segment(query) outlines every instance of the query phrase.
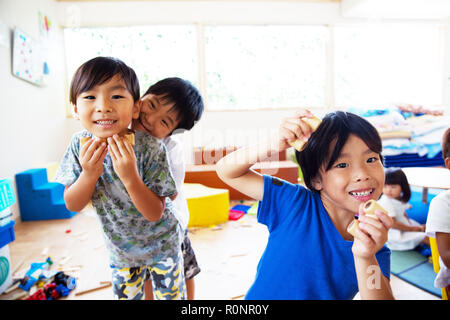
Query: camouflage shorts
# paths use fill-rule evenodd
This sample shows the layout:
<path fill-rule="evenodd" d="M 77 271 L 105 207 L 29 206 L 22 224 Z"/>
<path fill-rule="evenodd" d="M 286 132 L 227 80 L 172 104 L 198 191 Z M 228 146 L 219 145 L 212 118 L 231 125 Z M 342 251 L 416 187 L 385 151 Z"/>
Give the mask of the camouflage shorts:
<path fill-rule="evenodd" d="M 184 272 L 186 280 L 192 279 L 195 276 L 200 272 L 200 269 L 197 262 L 196 257 L 191 244 L 190 240 L 188 236 L 187 230 L 186 229 L 184 240 L 181 246 L 182 252 L 183 252 L 184 268 Z"/>
<path fill-rule="evenodd" d="M 180 251 L 178 256 L 174 258 L 169 258 L 163 261 L 160 261 L 151 266 L 136 267 L 126 268 L 122 268 L 111 266 L 112 270 L 112 279 L 114 296 L 118 299 L 123 300 L 141 300 L 144 296 L 144 283 L 150 277 L 152 281 L 153 291 L 154 298 L 158 300 L 186 300 L 186 289 L 183 268 L 183 259 Z"/>

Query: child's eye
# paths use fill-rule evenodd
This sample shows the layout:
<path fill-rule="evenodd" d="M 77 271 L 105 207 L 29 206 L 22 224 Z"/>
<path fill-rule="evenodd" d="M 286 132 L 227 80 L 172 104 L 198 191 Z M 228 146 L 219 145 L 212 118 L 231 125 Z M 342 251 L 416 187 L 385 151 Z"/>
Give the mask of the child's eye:
<path fill-rule="evenodd" d="M 95 99 L 95 96 L 89 95 L 88 96 L 84 96 L 83 99 L 91 100 Z"/>
<path fill-rule="evenodd" d="M 113 95 L 112 98 L 114 99 L 118 99 L 125 98 L 123 96 L 119 95 Z"/>
<path fill-rule="evenodd" d="M 164 120 L 161 120 L 161 123 L 166 127 L 168 127 L 168 123 Z"/>
<path fill-rule="evenodd" d="M 370 157 L 367 161 L 368 163 L 372 163 L 378 161 L 378 158 L 376 157 Z"/>
<path fill-rule="evenodd" d="M 348 167 L 348 164 L 346 163 L 338 163 L 338 164 L 334 166 L 337 168 L 344 168 Z"/>

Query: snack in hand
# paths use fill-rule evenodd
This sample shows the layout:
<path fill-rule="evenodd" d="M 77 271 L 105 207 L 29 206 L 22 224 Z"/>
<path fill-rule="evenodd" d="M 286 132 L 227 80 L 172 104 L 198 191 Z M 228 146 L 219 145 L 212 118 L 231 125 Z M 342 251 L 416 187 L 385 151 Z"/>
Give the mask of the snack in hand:
<path fill-rule="evenodd" d="M 381 211 L 387 214 L 387 211 L 376 202 L 375 200 L 371 199 L 364 204 L 363 210 L 366 216 L 368 216 L 374 218 L 378 220 L 378 218 L 375 213 L 376 210 Z M 355 232 L 358 227 L 359 229 L 359 221 L 355 218 L 350 224 L 347 228 L 347 231 L 355 237 Z"/>
<path fill-rule="evenodd" d="M 133 147 L 135 144 L 135 142 L 134 131 L 130 129 L 126 129 L 126 130 L 118 135 L 128 140 L 128 141 Z M 80 147 L 82 147 L 85 143 L 91 139 L 90 137 L 81 137 L 80 140 Z M 100 138 L 100 141 L 107 143 L 107 139 L 105 138 Z"/>
<path fill-rule="evenodd" d="M 314 117 L 312 118 L 304 117 L 303 116 L 302 121 L 306 122 L 311 128 L 313 132 L 314 131 L 317 129 L 321 122 L 321 119 Z M 306 145 L 307 142 L 300 139 L 298 139 L 292 142 L 290 142 L 288 143 L 298 151 L 302 151 Z"/>

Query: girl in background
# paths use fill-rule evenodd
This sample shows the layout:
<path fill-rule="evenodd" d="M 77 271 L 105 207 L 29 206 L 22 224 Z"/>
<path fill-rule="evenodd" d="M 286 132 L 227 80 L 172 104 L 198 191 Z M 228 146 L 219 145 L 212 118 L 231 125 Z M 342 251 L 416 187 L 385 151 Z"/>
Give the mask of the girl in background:
<path fill-rule="evenodd" d="M 406 176 L 400 168 L 389 168 L 385 170 L 385 184 L 382 195 L 378 202 L 383 207 L 388 211 L 389 216 L 393 219 L 394 223 L 392 227 L 388 232 L 388 240 L 387 244 L 390 249 L 401 251 L 414 249 L 421 243 L 429 244 L 428 239 L 425 234 L 425 226 L 418 223 L 417 221 L 410 219 L 405 211 L 412 207 L 408 202 L 411 197 L 411 190 Z"/>

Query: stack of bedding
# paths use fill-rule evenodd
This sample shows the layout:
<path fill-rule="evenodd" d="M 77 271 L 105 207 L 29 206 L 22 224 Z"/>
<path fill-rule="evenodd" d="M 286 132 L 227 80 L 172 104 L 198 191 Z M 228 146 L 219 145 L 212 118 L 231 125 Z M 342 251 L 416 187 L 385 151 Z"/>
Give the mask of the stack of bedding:
<path fill-rule="evenodd" d="M 443 166 L 443 162 L 441 150 L 441 139 L 444 132 L 450 125 L 450 117 L 435 109 L 428 112 L 422 107 L 419 112 L 405 111 L 405 106 L 395 106 L 383 109 L 365 110 L 364 111 L 353 108 L 349 111 L 356 113 L 364 117 L 376 127 L 382 139 L 383 145 L 383 155 L 385 159 L 385 167 L 392 167 Z"/>

